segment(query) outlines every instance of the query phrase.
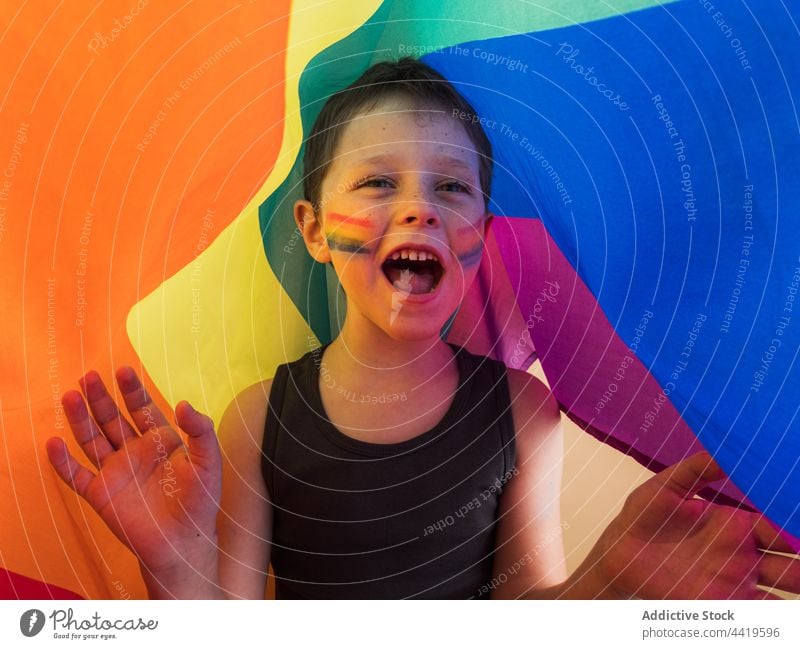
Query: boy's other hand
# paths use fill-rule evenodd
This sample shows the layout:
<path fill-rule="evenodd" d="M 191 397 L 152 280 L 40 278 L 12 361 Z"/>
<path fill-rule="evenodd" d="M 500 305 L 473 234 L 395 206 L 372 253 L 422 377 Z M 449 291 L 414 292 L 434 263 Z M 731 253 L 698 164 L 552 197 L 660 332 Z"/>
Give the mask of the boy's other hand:
<path fill-rule="evenodd" d="M 604 532 L 594 550 L 593 569 L 598 573 L 598 582 L 609 585 L 617 596 L 647 599 L 781 599 L 757 587 L 771 587 L 800 594 L 800 558 L 773 554 L 767 551 L 793 554 L 793 550 L 773 525 L 760 515 L 738 508 L 714 504 L 693 496 L 710 483 L 726 477 L 708 453 L 699 453 L 661 471 L 630 494 L 622 510 Z"/>
<path fill-rule="evenodd" d="M 97 373 L 92 370 L 79 381 L 84 394 L 73 390 L 62 394 L 62 404 L 73 434 L 86 456 L 98 471 L 94 472 L 73 458 L 62 438 L 54 437 L 47 440 L 46 449 L 50 461 L 60 478 L 90 504 L 119 539 L 129 547 L 153 574 L 175 577 L 184 572 L 199 571 L 216 557 L 216 520 L 221 492 L 221 456 L 212 420 L 196 411 L 185 401 L 177 404 L 176 415 L 178 425 L 188 436 L 188 446 L 150 399 L 133 369 L 121 366 L 115 374 L 133 425 L 123 416 Z"/>

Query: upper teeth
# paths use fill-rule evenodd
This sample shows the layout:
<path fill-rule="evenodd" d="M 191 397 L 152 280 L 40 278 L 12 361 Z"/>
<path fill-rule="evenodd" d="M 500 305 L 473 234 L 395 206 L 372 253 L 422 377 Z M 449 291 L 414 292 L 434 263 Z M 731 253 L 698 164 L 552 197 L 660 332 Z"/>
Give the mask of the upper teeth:
<path fill-rule="evenodd" d="M 422 250 L 402 249 L 392 253 L 391 260 L 406 259 L 421 261 L 432 260 L 438 262 L 438 258 L 435 254 Z"/>

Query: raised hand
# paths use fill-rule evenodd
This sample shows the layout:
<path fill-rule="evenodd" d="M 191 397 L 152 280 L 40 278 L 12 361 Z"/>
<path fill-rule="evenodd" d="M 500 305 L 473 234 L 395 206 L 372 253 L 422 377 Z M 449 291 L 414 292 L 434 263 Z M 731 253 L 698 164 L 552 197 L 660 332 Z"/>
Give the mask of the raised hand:
<path fill-rule="evenodd" d="M 74 458 L 61 438 L 48 438 L 46 446 L 49 459 L 58 475 L 91 505 L 117 537 L 130 548 L 149 571 L 156 575 L 176 574 L 211 561 L 211 552 L 216 561 L 216 520 L 221 492 L 222 473 L 220 452 L 212 421 L 196 411 L 184 400 L 175 408 L 178 425 L 188 436 L 188 448 L 162 413 L 151 401 L 133 369 L 122 366 L 115 375 L 133 425 L 121 414 L 97 372 L 89 372 L 80 382 L 83 393 L 68 390 L 62 397 L 62 404 L 74 436 L 88 459 L 99 471 L 95 473 Z"/>
<path fill-rule="evenodd" d="M 794 553 L 790 545 L 780 536 L 776 528 L 760 515 L 732 507 L 717 505 L 693 496 L 708 484 L 726 476 L 708 453 L 699 453 L 658 473 L 630 494 L 622 510 L 604 532 L 594 549 L 592 570 L 598 571 L 598 581 L 614 590 L 616 596 L 654 599 L 781 599 L 757 587 L 766 586 L 800 594 L 800 559 L 766 552 Z"/>

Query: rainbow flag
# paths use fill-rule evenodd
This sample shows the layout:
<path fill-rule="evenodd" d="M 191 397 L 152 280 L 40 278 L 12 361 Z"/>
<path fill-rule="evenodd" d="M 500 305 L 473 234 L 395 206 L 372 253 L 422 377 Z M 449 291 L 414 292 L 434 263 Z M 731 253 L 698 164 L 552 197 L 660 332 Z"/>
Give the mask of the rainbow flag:
<path fill-rule="evenodd" d="M 797 355 L 800 351 L 800 189 L 795 168 L 800 144 L 800 68 L 796 63 L 800 2 L 589 0 L 493 3 L 374 0 L 320 4 L 302 0 L 207 3 L 180 7 L 139 0 L 84 7 L 7 2 L 0 9 L 3 97 L 0 103 L 0 252 L 4 261 L 2 351 L 0 486 L 0 596 L 26 598 L 145 598 L 135 559 L 48 467 L 44 439 L 69 432 L 58 397 L 92 367 L 108 378 L 119 364 L 139 368 L 162 409 L 186 399 L 218 421 L 233 395 L 338 332 L 344 299 L 334 274 L 307 256 L 290 211 L 299 196 L 303 140 L 326 98 L 380 59 L 417 55 L 445 75 L 474 105 L 491 142 L 496 155 L 491 208 L 496 216 L 478 278 L 446 332 L 447 339 L 525 370 L 538 357 L 565 413 L 594 435 L 656 470 L 704 447 L 712 453 L 736 484 L 707 493 L 721 501 L 764 511 L 800 547 L 800 447 Z"/>

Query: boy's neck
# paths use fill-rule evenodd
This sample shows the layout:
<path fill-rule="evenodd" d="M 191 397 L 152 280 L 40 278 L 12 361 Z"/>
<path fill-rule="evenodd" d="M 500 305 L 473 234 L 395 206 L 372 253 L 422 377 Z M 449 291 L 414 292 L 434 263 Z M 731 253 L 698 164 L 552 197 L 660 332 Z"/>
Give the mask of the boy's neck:
<path fill-rule="evenodd" d="M 356 333 L 346 320 L 337 338 L 330 344 L 325 354 L 325 362 L 329 369 L 366 385 L 380 385 L 385 382 L 403 385 L 418 384 L 421 377 L 428 377 L 440 371 L 453 361 L 453 353 L 449 345 L 438 336 L 432 339 L 409 341 L 399 341 L 390 337 L 382 330 L 376 327 L 360 328 Z"/>

